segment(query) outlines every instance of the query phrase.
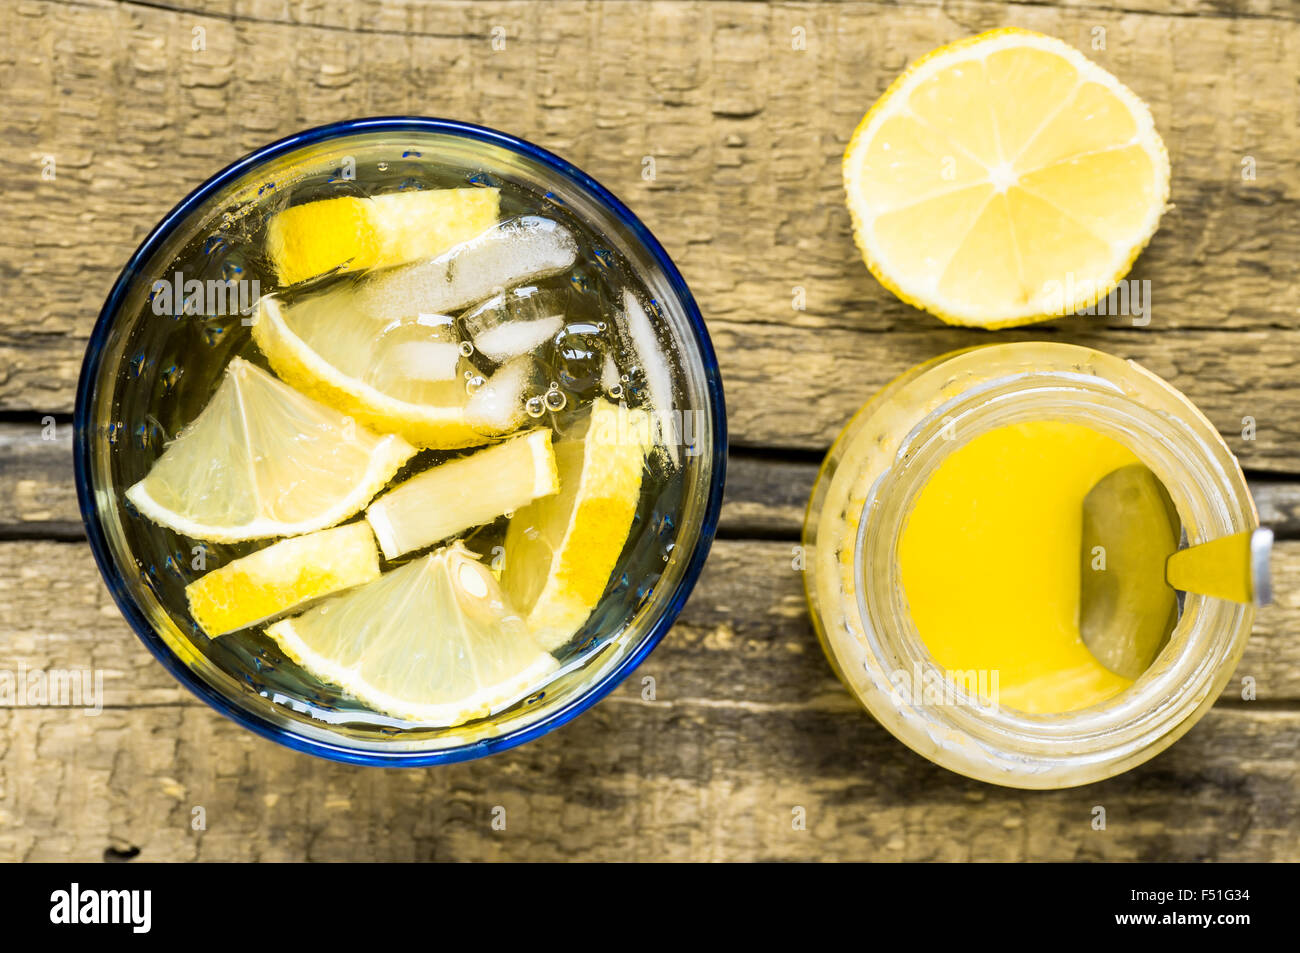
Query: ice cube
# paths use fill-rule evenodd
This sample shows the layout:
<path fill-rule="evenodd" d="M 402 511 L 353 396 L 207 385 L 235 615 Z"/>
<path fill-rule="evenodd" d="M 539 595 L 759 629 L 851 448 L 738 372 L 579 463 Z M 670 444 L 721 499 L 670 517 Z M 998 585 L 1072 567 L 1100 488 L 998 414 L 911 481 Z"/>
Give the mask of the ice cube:
<path fill-rule="evenodd" d="M 378 273 L 362 283 L 357 293 L 357 306 L 363 313 L 378 320 L 391 320 L 425 312 L 451 312 L 487 298 L 507 287 L 565 271 L 577 260 L 577 243 L 570 231 L 553 220 L 532 216 L 507 221 L 431 260 Z"/>
<path fill-rule="evenodd" d="M 471 427 L 489 434 L 502 434 L 518 428 L 525 420 L 525 396 L 535 383 L 538 368 L 535 361 L 530 355 L 523 355 L 505 363 L 469 397 L 466 407 L 466 418 Z"/>
<path fill-rule="evenodd" d="M 622 392 L 618 368 L 612 356 L 607 354 L 605 357 L 601 375 L 601 385 L 603 390 L 612 397 L 618 398 Z"/>
<path fill-rule="evenodd" d="M 678 434 L 672 406 L 673 395 L 671 370 L 666 360 L 665 351 L 645 310 L 635 295 L 629 290 L 625 290 L 623 296 L 623 314 L 637 364 L 640 368 L 648 394 L 648 401 L 661 442 L 675 468 L 678 463 Z"/>
<path fill-rule="evenodd" d="M 453 321 L 448 315 L 422 314 L 416 317 L 389 322 L 376 338 L 371 358 L 366 365 L 364 380 L 383 393 L 419 403 L 455 404 L 464 402 L 465 394 L 460 372 L 463 354 Z"/>
<path fill-rule="evenodd" d="M 558 315 L 533 321 L 502 324 L 474 338 L 475 348 L 493 361 L 502 361 L 519 355 L 531 353 L 557 333 L 563 327 L 563 318 Z"/>
<path fill-rule="evenodd" d="M 396 343 L 388 350 L 387 359 L 393 363 L 389 374 L 417 381 L 445 381 L 457 378 L 461 353 L 458 345 L 446 342 L 410 340 Z"/>
<path fill-rule="evenodd" d="M 564 299 L 552 290 L 529 285 L 501 292 L 463 315 L 461 320 L 476 349 L 489 359 L 498 362 L 536 350 L 540 345 L 554 337 L 563 325 Z"/>

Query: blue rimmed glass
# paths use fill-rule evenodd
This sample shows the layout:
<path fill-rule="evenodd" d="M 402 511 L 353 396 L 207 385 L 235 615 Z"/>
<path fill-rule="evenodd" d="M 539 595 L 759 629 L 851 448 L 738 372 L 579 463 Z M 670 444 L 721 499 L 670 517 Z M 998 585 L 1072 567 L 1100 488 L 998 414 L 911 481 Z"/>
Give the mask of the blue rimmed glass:
<path fill-rule="evenodd" d="M 685 283 L 659 242 L 629 209 L 603 186 L 568 162 L 526 141 L 483 127 L 441 119 L 386 117 L 341 122 L 299 133 L 254 152 L 213 176 L 172 209 L 145 239 L 118 276 L 92 331 L 77 390 L 74 445 L 76 478 L 81 511 L 95 560 L 118 606 L 144 644 L 173 675 L 209 705 L 258 734 L 298 750 L 339 761 L 362 764 L 419 766 L 468 760 L 524 743 L 570 720 L 609 693 L 648 655 L 674 622 L 697 579 L 715 533 L 724 482 L 727 441 L 723 395 L 716 357 L 699 311 Z M 198 239 L 218 210 L 253 204 L 267 187 L 283 187 L 300 170 L 403 145 L 418 146 L 428 159 L 452 157 L 561 205 L 583 220 L 623 258 L 647 292 L 664 333 L 672 337 L 680 364 L 680 408 L 690 416 L 690 451 L 684 454 L 682 489 L 669 559 L 634 613 L 542 691 L 490 718 L 453 729 L 412 731 L 352 725 L 346 710 L 333 721 L 277 683 L 275 665 L 253 652 L 219 665 L 205 639 L 177 621 L 175 607 L 161 604 L 158 565 L 134 552 L 124 523 L 137 518 L 123 509 L 120 480 L 114 483 L 114 456 L 136 431 L 146 432 L 151 422 L 124 419 L 124 386 L 150 388 L 166 370 L 134 363 L 128 346 L 145 317 L 150 286 L 185 245 Z"/>

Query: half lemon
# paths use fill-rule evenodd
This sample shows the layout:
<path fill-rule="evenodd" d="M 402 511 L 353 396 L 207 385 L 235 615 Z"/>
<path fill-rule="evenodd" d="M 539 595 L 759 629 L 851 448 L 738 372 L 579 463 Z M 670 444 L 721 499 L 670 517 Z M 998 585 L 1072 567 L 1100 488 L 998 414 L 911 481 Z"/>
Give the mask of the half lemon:
<path fill-rule="evenodd" d="M 995 328 L 1043 320 L 1084 309 L 1114 289 L 1155 232 L 1169 196 L 1169 156 L 1146 104 L 1104 69 L 1058 39 L 1010 27 L 942 46 L 916 62 L 888 88 L 860 123 L 844 155 L 843 175 L 856 241 L 872 274 L 900 298 L 953 324 Z"/>

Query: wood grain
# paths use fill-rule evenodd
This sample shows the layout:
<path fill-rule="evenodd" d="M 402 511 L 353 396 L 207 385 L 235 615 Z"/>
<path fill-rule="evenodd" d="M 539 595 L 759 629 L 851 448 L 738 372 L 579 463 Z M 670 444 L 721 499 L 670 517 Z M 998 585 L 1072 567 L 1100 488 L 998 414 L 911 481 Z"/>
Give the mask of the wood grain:
<path fill-rule="evenodd" d="M 48 416 L 44 420 L 28 424 L 0 423 L 0 529 L 0 538 L 29 537 L 81 538 L 83 534 L 73 475 L 72 452 L 72 425 Z"/>
<path fill-rule="evenodd" d="M 429 30 L 437 22 L 423 14 L 428 0 L 343 0 L 325 5 L 311 0 L 190 0 L 161 4 L 139 0 L 124 0 L 144 6 L 162 6 L 221 18 L 287 25 L 309 25 L 362 33 L 390 33 L 400 35 Z M 1108 0 L 1060 0 L 1045 6 L 1076 12 L 1125 13 L 1129 15 L 1194 16 L 1205 19 L 1261 19 L 1293 22 L 1300 18 L 1293 5 L 1284 0 L 1125 0 L 1121 4 Z M 838 4 L 871 8 L 883 16 L 897 16 L 900 8 L 922 6 L 908 0 L 841 0 L 820 4 L 782 2 L 778 0 L 750 0 L 782 9 L 802 9 L 813 5 L 828 6 Z M 734 0 L 706 0 L 695 7 L 735 5 Z M 516 2 L 512 4 L 484 4 L 490 7 L 525 7 L 528 3 Z"/>
<path fill-rule="evenodd" d="M 676 627 L 643 668 L 644 672 L 673 683 L 679 692 L 711 701 L 745 704 L 748 700 L 797 706 L 842 693 L 819 648 L 809 620 L 793 542 L 721 539 L 715 543 L 705 570 Z M 0 670 L 51 668 L 72 670 L 97 669 L 104 673 L 104 704 L 114 707 L 198 703 L 146 652 L 119 614 L 100 578 L 85 544 L 74 542 L 14 541 L 0 544 Z M 1254 678 L 1259 699 L 1273 706 L 1300 701 L 1300 647 L 1292 635 L 1300 626 L 1300 541 L 1280 544 L 1273 560 L 1279 603 L 1261 610 L 1238 675 Z M 1226 702 L 1241 698 L 1241 683 L 1237 678 L 1224 692 Z"/>
<path fill-rule="evenodd" d="M 1295 742 L 1300 714 L 1259 709 L 1212 710 L 1190 734 L 1158 759 L 1110 781 L 1072 790 L 1029 794 L 980 784 L 942 770 L 904 748 L 866 715 L 842 703 L 817 707 L 712 704 L 676 696 L 668 683 L 658 701 L 644 702 L 624 688 L 576 721 L 541 739 L 485 761 L 424 770 L 362 769 L 311 759 L 279 749 L 203 708 L 182 705 L 106 711 L 96 717 L 55 709 L 0 710 L 0 858 L 19 860 L 101 859 L 110 849 L 142 860 L 811 860 L 1299 860 L 1300 786 Z M 1096 805 L 1107 808 L 1107 830 L 1090 829 Z M 505 809 L 506 830 L 492 830 L 493 813 Z M 794 811 L 803 808 L 807 830 L 793 829 Z"/>
<path fill-rule="evenodd" d="M 757 446 L 823 448 L 870 390 L 912 364 L 956 345 L 1041 337 L 1085 343 L 1140 360 L 1190 394 L 1229 438 L 1247 466 L 1300 473 L 1300 392 L 1291 369 L 1300 334 L 1294 263 L 1300 256 L 1300 127 L 1294 63 L 1300 60 L 1300 29 L 1293 5 L 1257 0 L 1226 4 L 1182 0 L 1165 16 L 1152 1 L 1131 10 L 1099 5 L 752 3 L 310 3 L 211 1 L 197 14 L 151 5 L 68 4 L 36 0 L 18 5 L 0 44 L 0 75 L 8 92 L 0 157 L 0 291 L 18 305 L 0 316 L 0 409 L 66 413 L 89 328 L 118 268 L 144 233 L 176 199 L 238 154 L 307 125 L 369 113 L 441 114 L 499 126 L 566 154 L 627 199 L 666 244 L 696 292 L 719 347 L 737 441 Z M 1083 47 L 1151 103 L 1174 160 L 1173 208 L 1133 276 L 1152 281 L 1152 324 L 1139 331 L 1116 319 L 1073 319 L 1003 335 L 954 330 L 900 303 L 871 279 L 853 249 L 839 187 L 839 155 L 862 112 L 907 61 L 945 40 L 1006 23 L 1041 29 Z M 1259 420 L 1258 440 L 1240 441 L 1241 417 Z M 40 179 L 45 156 L 55 157 L 56 179 Z M 1241 162 L 1253 158 L 1256 178 L 1243 182 Z M 647 155 L 656 160 L 653 180 L 642 177 Z M 1096 28 L 1105 29 L 1105 49 L 1093 49 Z"/>
<path fill-rule="evenodd" d="M 10 6 L 0 38 L 0 289 L 7 303 L 0 325 L 0 669 L 91 669 L 104 673 L 104 710 L 0 706 L 0 859 L 233 860 L 637 860 L 1300 860 L 1300 481 L 1300 393 L 1294 369 L 1300 349 L 1300 85 L 1300 11 L 1291 0 L 1092 0 L 1004 5 L 991 2 L 505 2 L 253 0 L 22 0 Z M 734 447 L 719 540 L 679 623 L 631 679 L 585 716 L 534 743 L 480 762 L 419 771 L 360 769 L 311 759 L 259 739 L 205 707 L 163 671 L 129 630 L 96 573 L 81 531 L 71 473 L 70 410 L 85 340 L 118 269 L 155 222 L 188 191 L 240 154 L 311 124 L 375 114 L 441 115 L 493 125 L 559 151 L 623 196 L 667 246 L 698 298 L 721 356 Z M 1083 343 L 1144 362 L 1202 405 L 1247 468 L 1262 518 L 1284 537 L 1274 560 L 1279 604 L 1263 611 L 1237 675 L 1209 715 L 1169 752 L 1117 779 L 1071 791 L 1023 793 L 970 782 L 916 757 L 856 706 L 831 674 L 812 633 L 792 555 L 819 457 L 854 410 L 879 386 L 916 361 L 968 344 L 1041 338 Z M 1152 281 L 1152 324 L 1083 317 L 997 334 L 952 329 L 900 303 L 871 279 L 854 251 L 839 184 L 839 157 L 861 114 L 908 61 L 943 42 L 1002 24 L 1041 29 L 1081 48 L 1150 102 L 1173 158 L 1173 207 L 1131 277 Z M 1090 828 L 1096 804 L 1107 807 L 1107 831 Z M 1257 439 L 1242 440 L 1242 417 L 1256 418 Z M 1255 679 L 1258 700 L 1241 700 L 1244 676 Z M 506 831 L 490 828 L 495 807 L 507 810 Z M 792 829 L 794 809 L 806 811 L 807 831 Z M 644 677 L 654 678 L 655 700 L 642 699 Z"/>
<path fill-rule="evenodd" d="M 1176 747 L 1129 775 L 1077 791 L 1030 796 L 965 781 L 912 754 L 863 713 L 833 678 L 811 631 L 789 543 L 720 540 L 678 625 L 626 684 L 577 722 L 533 744 L 483 762 L 428 771 L 366 770 L 320 762 L 264 742 L 210 711 L 172 680 L 130 633 L 100 582 L 83 543 L 25 542 L 0 543 L 0 669 L 98 669 L 104 673 L 104 712 L 13 706 L 0 709 L 0 859 L 97 858 L 105 849 L 139 847 L 141 859 L 634 859 L 667 858 L 720 859 L 1296 859 L 1300 772 L 1294 743 L 1300 728 L 1300 651 L 1292 638 L 1300 612 L 1296 597 L 1264 612 L 1238 673 L 1256 678 L 1258 701 L 1241 702 L 1236 678 L 1217 708 Z M 1279 589 L 1300 592 L 1300 544 L 1285 544 L 1279 558 Z M 1111 819 L 1106 838 L 1090 830 L 1091 807 L 1105 804 Z M 506 806 L 509 837 L 487 826 L 496 805 Z M 791 811 L 800 805 L 809 813 L 809 831 L 791 831 Z M 208 831 L 190 829 L 195 806 L 205 807 Z M 655 701 L 641 698 L 646 677 L 654 679 Z M 959 823 L 966 835 L 945 834 Z"/>
<path fill-rule="evenodd" d="M 73 480 L 71 423 L 50 419 L 50 423 L 0 423 L 0 500 L 8 503 L 0 512 L 0 538 L 44 538 L 77 539 L 84 537 Z M 810 458 L 790 459 L 777 451 L 758 454 L 741 447 L 730 455 L 719 532 L 725 537 L 797 539 L 819 465 Z M 1300 538 L 1300 482 L 1258 475 L 1248 481 L 1263 524 L 1272 527 L 1278 538 Z"/>

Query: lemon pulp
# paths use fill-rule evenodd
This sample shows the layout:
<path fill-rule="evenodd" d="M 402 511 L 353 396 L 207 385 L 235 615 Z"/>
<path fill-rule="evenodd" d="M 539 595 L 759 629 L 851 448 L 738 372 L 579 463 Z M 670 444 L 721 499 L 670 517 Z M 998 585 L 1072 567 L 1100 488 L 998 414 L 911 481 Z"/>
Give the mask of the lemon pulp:
<path fill-rule="evenodd" d="M 488 523 L 543 496 L 556 493 L 560 485 L 549 429 L 543 428 L 509 438 L 502 443 L 441 464 L 415 476 L 382 495 L 368 508 L 366 516 L 380 543 L 384 556 L 389 559 L 438 543 L 468 529 Z"/>
<path fill-rule="evenodd" d="M 1073 422 L 1042 420 L 1007 425 L 979 435 L 944 458 L 920 492 L 906 522 L 899 548 L 900 571 L 911 615 L 924 642 L 937 664 L 950 671 L 980 671 L 996 675 L 999 705 L 1032 713 L 1067 712 L 1099 703 L 1125 689 L 1132 682 L 1105 669 L 1083 645 L 1078 626 L 1083 498 L 1099 479 L 1119 467 L 1139 462 L 1131 451 L 1107 435 Z"/>
<path fill-rule="evenodd" d="M 229 364 L 218 388 L 199 416 L 179 433 L 153 465 L 146 477 L 126 490 L 126 498 L 149 519 L 192 538 L 226 542 L 308 533 L 340 522 L 362 509 L 416 451 L 397 435 L 379 435 L 357 426 L 351 418 L 302 394 L 247 361 L 237 357 Z"/>
<path fill-rule="evenodd" d="M 460 542 L 381 575 L 377 580 L 329 599 L 301 615 L 271 625 L 267 630 L 289 657 L 320 678 L 332 682 L 378 710 L 409 719 L 445 726 L 457 725 L 515 702 L 559 666 L 555 659 L 541 649 L 529 635 L 522 619 L 508 603 L 491 572 Z"/>

